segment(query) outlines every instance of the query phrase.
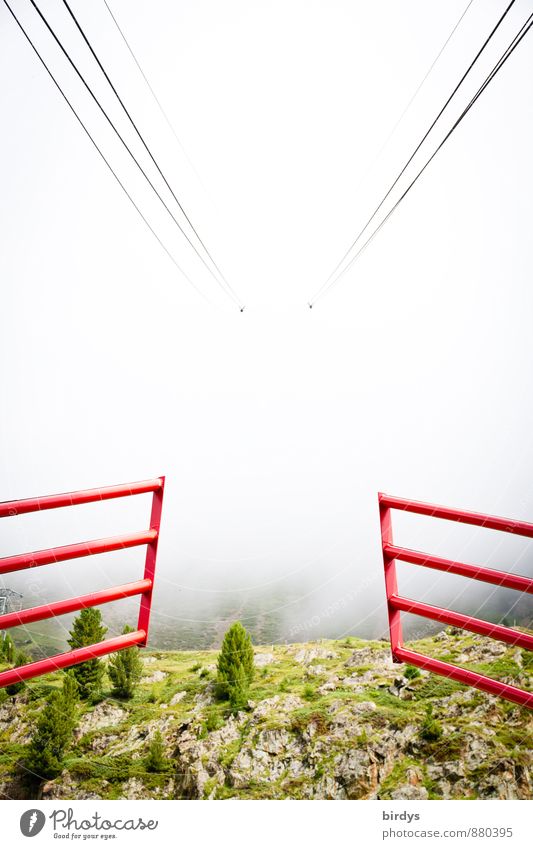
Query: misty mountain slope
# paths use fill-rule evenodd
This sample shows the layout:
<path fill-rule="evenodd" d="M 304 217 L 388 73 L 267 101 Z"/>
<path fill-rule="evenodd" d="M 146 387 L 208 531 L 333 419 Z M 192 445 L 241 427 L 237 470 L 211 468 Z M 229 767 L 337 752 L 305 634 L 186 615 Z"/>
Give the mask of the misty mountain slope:
<path fill-rule="evenodd" d="M 368 616 L 368 600 L 337 582 L 322 588 L 317 592 L 313 582 L 296 581 L 292 583 L 285 580 L 273 587 L 236 590 L 218 593 L 165 588 L 152 612 L 150 627 L 150 642 L 152 650 L 179 651 L 219 649 L 226 630 L 233 621 L 240 619 L 256 644 L 277 643 L 281 644 L 322 639 L 338 639 L 346 634 L 355 634 L 363 639 L 378 640 L 388 633 L 386 607 L 382 597 L 378 612 Z M 513 591 L 500 591 L 488 599 L 478 595 L 471 588 L 472 596 L 463 599 L 461 605 L 456 598 L 431 591 L 434 604 L 457 609 L 466 615 L 478 616 L 482 609 L 484 619 L 510 626 L 531 627 L 533 620 L 532 598 L 525 593 L 517 599 Z M 69 615 L 13 628 L 11 634 L 16 644 L 35 660 L 67 650 L 69 631 L 76 613 Z M 132 625 L 137 621 L 138 600 L 125 599 L 101 609 L 109 636 L 120 635 L 126 621 Z M 408 639 L 417 639 L 435 634 L 440 628 L 438 623 L 405 614 L 403 618 L 404 635 Z M 57 588 L 57 594 L 42 598 L 25 591 L 25 606 L 35 606 L 69 593 Z M 405 593 L 418 598 L 416 588 L 407 585 Z M 383 581 L 381 571 L 378 576 L 381 591 Z M 366 614 L 362 613 L 361 605 L 366 605 Z"/>
<path fill-rule="evenodd" d="M 0 790 L 5 797 L 63 799 L 174 798 L 421 799 L 472 798 L 532 799 L 533 717 L 528 710 L 444 679 L 391 663 L 388 644 L 351 638 L 343 641 L 328 641 L 256 648 L 256 671 L 247 710 L 231 716 L 227 703 L 214 700 L 216 651 L 144 653 L 145 678 L 132 702 L 120 702 L 107 695 L 96 705 L 83 704 L 74 742 L 59 778 L 41 783 L 24 771 L 24 752 L 34 720 L 51 689 L 60 685 L 61 674 L 46 677 L 14 698 L 5 697 L 0 707 Z M 532 654 L 450 629 L 410 645 L 421 651 L 530 688 L 533 669 Z M 158 730 L 162 733 L 167 761 L 161 773 L 147 772 L 145 759 L 150 742 Z"/>

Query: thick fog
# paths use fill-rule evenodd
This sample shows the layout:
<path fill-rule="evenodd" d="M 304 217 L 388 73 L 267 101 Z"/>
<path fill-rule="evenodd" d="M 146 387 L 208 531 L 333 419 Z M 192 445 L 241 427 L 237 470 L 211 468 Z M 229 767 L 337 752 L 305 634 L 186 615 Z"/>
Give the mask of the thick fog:
<path fill-rule="evenodd" d="M 150 195 L 28 5 L 14 0 L 14 6 L 138 203 L 209 301 L 200 298 L 175 269 L 110 175 L 3 7 L 0 13 L 2 363 L 1 500 L 167 475 L 151 639 L 160 646 L 216 645 L 227 623 L 238 617 L 264 642 L 346 635 L 387 635 L 377 501 L 377 491 L 533 521 L 533 460 L 531 228 L 532 54 L 527 37 L 351 272 L 310 311 L 306 304 L 326 279 L 489 33 L 506 4 L 499 2 L 474 3 L 378 162 L 378 152 L 466 4 L 354 3 L 346 0 L 170 3 L 113 2 L 112 6 L 170 117 L 195 171 L 167 128 L 102 4 L 79 4 L 79 16 L 205 242 L 246 305 L 244 314 L 223 296 Z M 149 519 L 149 496 L 1 520 L 2 555 L 145 528 Z M 397 540 L 410 547 L 532 575 L 532 552 L 526 541 L 419 517 L 394 516 Z M 143 550 L 137 549 L 6 575 L 5 584 L 24 593 L 24 605 L 94 590 L 142 575 Z M 531 609 L 520 595 L 402 564 L 398 575 L 403 594 L 493 618 L 526 621 Z M 43 0 L 45 10 L 146 166 L 151 166 L 59 3 Z M 499 38 L 433 137 L 438 142 L 530 11 L 529 2 L 518 2 Z M 134 601 L 105 609 L 111 631 L 134 619 Z M 51 624 L 40 623 L 34 633 L 52 635 Z M 413 617 L 411 634 L 426 626 Z"/>

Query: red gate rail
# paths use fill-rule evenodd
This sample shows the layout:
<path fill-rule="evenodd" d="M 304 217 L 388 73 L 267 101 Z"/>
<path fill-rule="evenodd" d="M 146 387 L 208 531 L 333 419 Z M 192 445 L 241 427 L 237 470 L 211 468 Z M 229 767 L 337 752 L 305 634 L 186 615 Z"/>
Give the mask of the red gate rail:
<path fill-rule="evenodd" d="M 52 548 L 8 557 L 0 558 L 0 574 L 7 573 L 77 558 L 118 550 L 150 543 L 157 538 L 157 532 L 154 528 L 145 531 L 68 545 L 57 548 Z"/>
<path fill-rule="evenodd" d="M 521 689 L 458 666 L 428 657 L 404 647 L 400 612 L 408 612 L 463 629 L 533 651 L 533 636 L 507 627 L 400 596 L 398 592 L 396 565 L 397 560 L 466 577 L 526 593 L 533 593 L 533 578 L 443 558 L 393 545 L 391 511 L 395 509 L 533 538 L 533 524 L 394 497 L 379 493 L 378 495 L 391 650 L 393 661 L 408 663 L 502 697 L 508 700 L 533 709 L 533 693 Z"/>
<path fill-rule="evenodd" d="M 153 493 L 150 526 L 147 530 L 6 557 L 0 559 L 0 574 L 143 545 L 147 546 L 143 579 L 76 597 L 6 614 L 0 616 L 0 630 L 27 624 L 136 595 L 141 597 L 137 627 L 136 631 L 13 668 L 0 673 L 0 688 L 117 651 L 134 645 L 145 646 L 147 642 L 162 508 L 165 477 L 155 479 L 114 486 L 0 503 L 0 518 L 146 493 Z"/>
<path fill-rule="evenodd" d="M 6 687 L 14 683 L 43 675 L 49 672 L 58 670 L 67 667 L 126 648 L 143 643 L 146 638 L 146 631 L 138 630 L 127 634 L 107 639 L 91 646 L 83 647 L 17 667 L 0 674 L 0 686 Z"/>
<path fill-rule="evenodd" d="M 52 495 L 5 502 L 0 502 L 0 518 L 67 506 L 71 506 L 133 495 L 155 492 L 162 488 L 164 484 L 164 477 L 149 480 L 94 489 L 76 491 Z"/>

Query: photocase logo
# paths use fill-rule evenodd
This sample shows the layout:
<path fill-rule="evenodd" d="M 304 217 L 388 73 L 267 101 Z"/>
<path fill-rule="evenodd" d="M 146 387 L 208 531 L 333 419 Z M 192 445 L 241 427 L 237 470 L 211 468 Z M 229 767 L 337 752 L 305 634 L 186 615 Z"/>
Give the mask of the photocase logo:
<path fill-rule="evenodd" d="M 40 833 L 44 826 L 46 821 L 45 813 L 37 809 L 30 809 L 22 814 L 20 821 L 20 828 L 23 835 L 27 837 L 32 837 Z"/>

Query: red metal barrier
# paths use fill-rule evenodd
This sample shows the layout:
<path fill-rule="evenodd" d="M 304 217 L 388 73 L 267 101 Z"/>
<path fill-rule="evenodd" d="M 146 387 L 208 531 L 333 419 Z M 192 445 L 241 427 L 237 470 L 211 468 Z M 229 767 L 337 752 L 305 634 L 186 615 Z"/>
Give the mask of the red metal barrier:
<path fill-rule="evenodd" d="M 463 629 L 533 651 L 533 636 L 516 630 L 400 596 L 398 592 L 396 569 L 396 560 L 467 577 L 527 593 L 533 593 L 533 578 L 451 560 L 393 545 L 391 511 L 395 509 L 533 538 L 533 524 L 496 517 L 393 497 L 378 493 L 391 649 L 393 660 L 399 663 L 408 663 L 502 697 L 508 700 L 533 709 L 533 693 L 528 692 L 464 668 L 428 657 L 405 648 L 403 644 L 401 612 L 408 612 Z"/>
<path fill-rule="evenodd" d="M 0 518 L 146 493 L 153 493 L 150 527 L 143 531 L 12 556 L 0 558 L 0 574 L 142 545 L 147 545 L 144 576 L 141 580 L 76 597 L 0 616 L 0 630 L 42 620 L 136 595 L 141 595 L 140 609 L 136 631 L 24 665 L 0 673 L 0 688 L 11 684 L 83 662 L 134 645 L 145 646 L 148 638 L 150 612 L 160 526 L 165 477 L 156 479 L 115 486 L 0 503 Z"/>

